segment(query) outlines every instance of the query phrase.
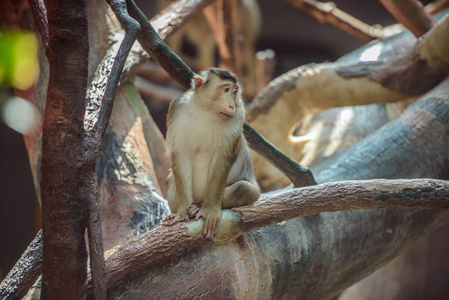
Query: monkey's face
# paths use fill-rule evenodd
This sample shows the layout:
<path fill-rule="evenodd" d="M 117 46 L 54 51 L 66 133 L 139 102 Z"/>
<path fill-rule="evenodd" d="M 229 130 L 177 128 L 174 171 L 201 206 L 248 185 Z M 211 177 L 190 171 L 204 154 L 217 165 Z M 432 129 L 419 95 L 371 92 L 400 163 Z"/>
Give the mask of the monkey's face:
<path fill-rule="evenodd" d="M 218 85 L 217 88 L 215 101 L 217 102 L 217 113 L 220 119 L 225 120 L 235 117 L 235 112 L 239 87 L 238 85 L 231 82 L 224 82 Z"/>
<path fill-rule="evenodd" d="M 215 77 L 208 80 L 207 83 L 197 88 L 197 92 L 199 96 L 199 105 L 207 111 L 213 114 L 221 120 L 225 121 L 234 118 L 236 111 L 240 106 L 240 88 L 239 84 L 230 81 Z"/>

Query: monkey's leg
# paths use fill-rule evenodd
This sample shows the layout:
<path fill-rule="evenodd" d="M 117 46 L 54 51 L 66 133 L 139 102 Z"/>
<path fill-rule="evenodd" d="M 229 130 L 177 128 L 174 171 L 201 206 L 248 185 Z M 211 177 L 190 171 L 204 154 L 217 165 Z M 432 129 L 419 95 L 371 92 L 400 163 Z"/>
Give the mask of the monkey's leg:
<path fill-rule="evenodd" d="M 246 205 L 250 204 L 254 202 L 258 199 L 260 195 L 260 191 L 257 185 L 254 184 L 249 181 L 244 180 L 240 180 L 225 188 L 225 192 L 223 204 L 223 208 L 229 208 Z"/>
<path fill-rule="evenodd" d="M 170 210 L 172 214 L 176 214 L 178 209 L 178 207 L 176 195 L 176 187 L 174 181 L 173 175 L 171 172 L 167 178 L 167 184 L 168 188 L 167 195 L 167 199 Z"/>

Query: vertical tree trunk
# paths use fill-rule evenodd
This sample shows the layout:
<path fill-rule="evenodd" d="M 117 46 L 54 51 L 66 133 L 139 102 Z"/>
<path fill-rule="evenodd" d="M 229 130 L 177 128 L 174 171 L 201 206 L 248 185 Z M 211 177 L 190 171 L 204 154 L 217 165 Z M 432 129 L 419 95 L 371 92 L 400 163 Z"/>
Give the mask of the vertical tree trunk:
<path fill-rule="evenodd" d="M 43 276 L 42 298 L 57 299 L 81 299 L 85 297 L 86 287 L 87 255 L 84 238 L 86 223 L 86 203 L 84 197 L 84 186 L 86 173 L 81 162 L 85 152 L 79 143 L 83 133 L 83 122 L 87 84 L 89 47 L 86 1 L 53 0 L 48 2 L 48 13 L 50 38 L 47 53 L 50 65 L 49 85 L 43 127 L 41 177 L 43 228 Z"/>

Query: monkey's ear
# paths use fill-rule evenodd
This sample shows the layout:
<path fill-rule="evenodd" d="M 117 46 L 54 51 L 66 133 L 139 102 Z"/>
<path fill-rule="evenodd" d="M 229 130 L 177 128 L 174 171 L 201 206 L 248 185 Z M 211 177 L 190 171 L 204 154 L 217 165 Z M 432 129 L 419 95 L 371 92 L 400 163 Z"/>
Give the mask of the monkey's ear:
<path fill-rule="evenodd" d="M 194 89 L 203 84 L 203 80 L 205 80 L 199 76 L 193 76 L 192 83 L 192 85 L 191 83 L 193 89 Z"/>

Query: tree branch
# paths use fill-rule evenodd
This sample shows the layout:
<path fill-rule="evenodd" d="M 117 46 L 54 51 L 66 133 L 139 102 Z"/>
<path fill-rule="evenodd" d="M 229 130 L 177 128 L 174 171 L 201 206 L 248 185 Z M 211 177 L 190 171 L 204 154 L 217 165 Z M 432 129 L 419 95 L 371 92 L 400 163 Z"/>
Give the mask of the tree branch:
<path fill-rule="evenodd" d="M 333 2 L 327 2 L 325 3 L 313 0 L 285 0 L 294 6 L 306 12 L 316 18 L 319 22 L 323 23 L 328 22 L 336 27 L 365 41 L 372 41 L 372 40 L 385 38 L 385 35 L 381 28 L 377 26 L 371 26 L 357 19 L 337 8 Z"/>
<path fill-rule="evenodd" d="M 417 179 L 415 180 L 380 180 L 332 183 L 290 190 L 271 195 L 267 193 L 252 205 L 236 208 L 232 211 L 224 210 L 217 235 L 214 239 L 215 242 L 223 242 L 247 232 L 300 216 L 306 216 L 326 211 L 381 208 L 405 208 L 416 207 L 428 209 L 443 208 L 449 207 L 449 182 L 445 181 L 429 179 Z M 173 226 L 161 226 L 139 237 L 139 240 L 128 241 L 106 260 L 108 279 L 108 297 L 116 297 L 122 293 L 130 281 L 158 265 L 165 265 L 176 260 L 198 246 L 205 244 L 201 232 L 203 219 L 186 223 L 179 223 Z M 153 246 L 142 248 L 137 245 L 151 245 Z"/>
<path fill-rule="evenodd" d="M 130 52 L 134 42 L 139 34 L 141 29 L 140 24 L 128 14 L 128 12 L 125 0 L 109 0 L 108 3 L 125 29 L 125 35 L 116 56 L 106 87 L 98 119 L 93 131 L 102 138 L 109 123 L 109 119 L 111 114 L 113 103 L 117 90 L 119 84 L 122 71 L 129 53 Z"/>
<path fill-rule="evenodd" d="M 193 78 L 194 74 L 189 67 L 185 65 L 177 55 L 173 53 L 166 43 L 160 38 L 147 18 L 132 0 L 127 0 L 130 15 L 137 20 L 140 24 L 142 31 L 138 38 L 138 40 L 144 50 L 160 64 L 162 68 L 182 86 L 188 90 L 190 87 L 190 80 L 184 80 L 187 78 Z"/>
<path fill-rule="evenodd" d="M 178 29 L 190 19 L 198 13 L 204 8 L 216 0 L 178 0 L 175 1 L 165 9 L 159 13 L 159 14 L 152 18 L 151 22 L 154 27 L 158 32 L 159 36 L 163 39 L 167 38 L 169 36 Z"/>
<path fill-rule="evenodd" d="M 244 133 L 250 147 L 269 162 L 275 166 L 290 179 L 295 187 L 302 187 L 316 184 L 312 172 L 306 167 L 300 165 L 273 145 L 262 136 L 247 123 L 245 121 L 244 128 Z"/>
<path fill-rule="evenodd" d="M 289 219 L 308 216 L 323 212 L 343 211 L 357 209 L 399 208 L 440 209 L 449 207 L 449 182 L 430 179 L 390 180 L 374 179 L 376 180 L 332 182 L 304 188 L 289 190 L 272 195 L 264 195 L 252 205 L 233 208 L 232 210 L 239 213 L 242 217 L 243 226 L 242 233 L 273 225 Z"/>
<path fill-rule="evenodd" d="M 92 130 L 85 133 L 85 141 L 89 148 L 94 149 L 93 161 L 96 162 L 99 156 L 105 132 L 108 126 L 121 75 L 124 66 L 129 53 L 140 31 L 140 26 L 138 22 L 129 16 L 126 6 L 125 0 L 109 0 L 108 3 L 125 30 L 125 34 L 114 61 L 106 86 L 97 122 Z M 91 265 L 93 292 L 95 299 L 106 299 L 106 288 L 104 255 L 104 251 L 102 239 L 98 190 L 97 186 L 98 184 L 97 175 L 92 177 L 93 181 L 85 183 L 87 186 L 91 186 L 91 190 L 96 192 L 88 199 L 89 214 L 88 231 L 89 242 L 91 257 L 90 261 Z M 93 171 L 95 174 L 95 167 Z"/>
<path fill-rule="evenodd" d="M 0 285 L 0 298 L 4 300 L 15 299 L 21 299 L 36 280 L 42 272 L 42 230 L 38 232 L 38 233 L 17 262 L 8 274 L 3 280 Z"/>
<path fill-rule="evenodd" d="M 419 0 L 379 0 L 383 5 L 396 19 L 413 33 L 416 37 L 420 37 L 432 28 L 436 23 L 432 16 L 425 10 L 422 4 Z"/>

